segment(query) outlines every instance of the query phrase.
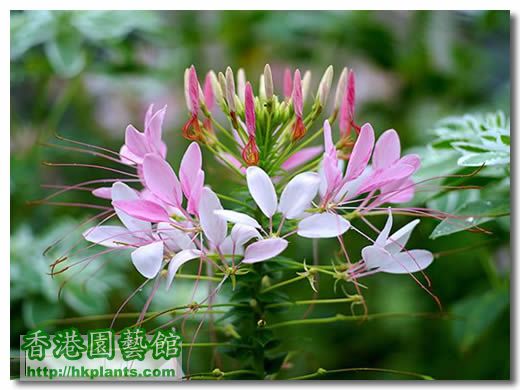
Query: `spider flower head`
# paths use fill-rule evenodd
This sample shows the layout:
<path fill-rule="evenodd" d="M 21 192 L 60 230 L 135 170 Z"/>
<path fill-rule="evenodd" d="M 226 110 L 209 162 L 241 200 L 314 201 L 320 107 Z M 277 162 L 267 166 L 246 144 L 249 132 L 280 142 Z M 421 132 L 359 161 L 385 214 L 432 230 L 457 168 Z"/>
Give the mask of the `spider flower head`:
<path fill-rule="evenodd" d="M 293 72 L 289 69 L 273 69 L 266 64 L 257 84 L 248 80 L 245 72 L 240 68 L 236 73 L 228 66 L 224 72 L 216 73 L 212 71 L 206 76 L 203 90 L 199 86 L 194 66 L 186 70 L 185 79 L 186 102 L 191 116 L 183 128 L 184 137 L 206 146 L 217 156 L 218 160 L 242 177 L 247 166 L 259 166 L 266 170 L 270 175 L 282 177 L 306 164 L 311 164 L 311 168 L 319 164 L 320 147 L 301 147 L 307 138 L 314 137 L 323 130 L 314 126 L 321 114 L 326 111 L 328 99 L 333 82 L 333 70 L 331 65 L 324 72 L 308 110 L 305 101 L 311 86 L 311 75 L 309 71 L 302 73 L 297 69 Z M 228 120 L 222 123 L 217 121 L 213 113 L 216 104 Z M 283 74 L 283 84 L 277 89 L 273 75 L 277 71 Z M 346 76 L 338 82 L 346 87 Z"/>

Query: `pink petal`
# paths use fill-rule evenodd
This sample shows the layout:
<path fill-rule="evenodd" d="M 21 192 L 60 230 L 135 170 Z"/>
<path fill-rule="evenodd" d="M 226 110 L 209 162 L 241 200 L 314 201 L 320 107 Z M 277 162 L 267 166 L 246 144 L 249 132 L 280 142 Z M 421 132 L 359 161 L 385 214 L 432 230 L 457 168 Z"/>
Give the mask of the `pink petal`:
<path fill-rule="evenodd" d="M 132 262 L 138 271 L 145 277 L 150 279 L 155 277 L 161 269 L 163 258 L 163 242 L 159 241 L 141 247 L 133 251 L 131 255 Z"/>
<path fill-rule="evenodd" d="M 148 128 L 149 126 L 150 121 L 154 113 L 153 107 L 154 109 L 154 104 L 150 104 L 145 114 L 145 119 L 144 124 L 145 122 L 145 128 Z"/>
<path fill-rule="evenodd" d="M 302 118 L 303 114 L 303 100 L 302 91 L 301 78 L 300 71 L 297 69 L 294 74 L 294 80 L 292 96 L 293 102 L 293 106 L 296 117 Z"/>
<path fill-rule="evenodd" d="M 200 202 L 200 199 L 204 183 L 205 173 L 201 170 L 196 174 L 196 179 L 190 192 L 190 196 L 188 197 L 187 208 L 187 212 L 198 215 L 198 211 Z"/>
<path fill-rule="evenodd" d="M 101 188 L 94 189 L 92 192 L 93 195 L 99 198 L 106 199 L 111 199 L 111 188 L 109 187 L 99 187 Z"/>
<path fill-rule="evenodd" d="M 129 215 L 142 221 L 155 222 L 166 222 L 170 220 L 168 213 L 163 207 L 153 202 L 146 200 L 122 200 L 120 201 L 113 201 L 112 203 L 114 207 L 121 210 L 125 213 Z"/>
<path fill-rule="evenodd" d="M 132 125 L 128 125 L 125 132 L 125 144 L 130 152 L 137 156 L 142 158 L 145 154 L 150 152 L 147 140 L 144 134 L 140 132 Z"/>
<path fill-rule="evenodd" d="M 245 251 L 244 258 L 241 262 L 250 264 L 259 262 L 267 260 L 275 257 L 285 250 L 288 244 L 287 240 L 280 238 L 270 238 L 255 242 L 251 244 L 247 247 Z"/>
<path fill-rule="evenodd" d="M 159 156 L 154 154 L 147 154 L 143 161 L 143 173 L 146 186 L 153 194 L 163 201 L 169 204 L 180 208 L 182 203 L 182 192 L 180 183 L 175 173 L 169 164 Z"/>
<path fill-rule="evenodd" d="M 125 164 L 129 165 L 142 164 L 142 157 L 137 156 L 129 150 L 125 143 L 121 148 L 119 153 L 121 158 L 121 161 Z"/>
<path fill-rule="evenodd" d="M 358 177 L 366 168 L 370 159 L 374 143 L 374 132 L 372 126 L 368 124 L 363 125 L 356 141 L 349 159 L 345 177 L 346 180 L 352 180 Z"/>
<path fill-rule="evenodd" d="M 332 132 L 330 124 L 328 120 L 325 120 L 323 127 L 324 131 L 324 139 L 325 153 L 327 153 L 331 155 L 336 156 L 336 149 L 333 140 L 332 136 Z"/>
<path fill-rule="evenodd" d="M 196 142 L 192 142 L 188 147 L 181 161 L 179 172 L 180 183 L 184 194 L 189 199 L 191 192 L 192 188 L 195 182 L 199 180 L 198 174 L 202 167 L 202 158 L 201 151 L 199 146 Z"/>
<path fill-rule="evenodd" d="M 245 87 L 245 116 L 247 129 L 250 136 L 254 136 L 256 131 L 255 124 L 255 111 L 254 98 L 252 89 L 251 85 L 248 81 Z"/>
<path fill-rule="evenodd" d="M 147 142 L 153 147 L 153 150 L 164 158 L 166 154 L 166 146 L 162 140 L 162 128 L 165 115 L 166 111 L 166 106 L 156 112 L 147 122 L 144 133 L 147 138 Z"/>
<path fill-rule="evenodd" d="M 382 170 L 375 171 L 370 177 L 368 177 L 361 187 L 358 192 L 363 193 L 371 191 L 380 188 L 393 182 L 398 181 L 402 179 L 407 178 L 415 172 L 415 168 L 411 165 L 401 163 L 401 159 L 398 162 L 386 169 Z"/>
<path fill-rule="evenodd" d="M 378 201 L 379 204 L 388 203 L 403 203 L 411 201 L 413 199 L 415 192 L 415 185 L 413 181 L 409 178 L 403 179 L 382 187 L 381 190 L 381 195 Z"/>
<path fill-rule="evenodd" d="M 281 165 L 281 168 L 287 171 L 291 170 L 300 166 L 311 160 L 317 156 L 322 152 L 323 148 L 320 146 L 316 146 L 312 147 L 309 147 L 302 149 L 291 156 Z"/>
<path fill-rule="evenodd" d="M 399 137 L 397 133 L 393 128 L 384 132 L 379 138 L 375 146 L 372 159 L 372 164 L 375 170 L 387 168 L 396 162 L 400 157 L 401 150 Z"/>
<path fill-rule="evenodd" d="M 420 168 L 421 162 L 420 157 L 416 154 L 411 154 L 403 156 L 400 160 L 400 162 L 404 164 L 412 165 L 416 171 Z"/>
<path fill-rule="evenodd" d="M 115 206 L 115 211 L 118 217 L 123 224 L 125 226 L 135 235 L 146 237 L 146 235 L 151 229 L 151 224 L 148 222 L 131 216 Z M 116 182 L 112 185 L 111 192 L 111 197 L 112 201 L 121 201 L 138 200 L 140 195 L 133 189 L 124 183 L 120 182 Z"/>

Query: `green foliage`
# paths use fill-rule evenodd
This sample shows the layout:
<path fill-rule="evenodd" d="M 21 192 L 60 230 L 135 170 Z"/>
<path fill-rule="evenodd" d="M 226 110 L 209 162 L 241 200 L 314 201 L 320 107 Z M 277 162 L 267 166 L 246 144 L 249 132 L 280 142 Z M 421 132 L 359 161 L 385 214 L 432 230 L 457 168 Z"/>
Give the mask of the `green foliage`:
<path fill-rule="evenodd" d="M 108 298 L 110 292 L 124 287 L 124 278 L 120 275 L 121 267 L 118 263 L 109 258 L 100 259 L 105 264 L 99 273 L 95 271 L 100 267 L 87 268 L 86 272 L 75 273 L 83 266 L 77 266 L 77 271 L 63 274 L 59 274 L 54 277 L 50 276 L 50 264 L 56 259 L 42 254 L 47 247 L 76 227 L 76 223 L 72 221 L 63 221 L 52 226 L 43 235 L 35 236 L 28 226 L 23 226 L 14 233 L 11 239 L 11 304 L 15 307 L 20 309 L 24 324 L 20 332 L 24 329 L 29 329 L 38 326 L 54 326 L 46 321 L 59 319 L 66 313 L 70 315 L 87 315 L 103 313 L 110 309 Z M 95 249 L 83 252 L 69 258 L 70 263 L 96 253 Z M 66 249 L 67 245 L 63 244 L 54 249 L 59 252 Z M 64 287 L 59 296 L 61 286 Z"/>
<path fill-rule="evenodd" d="M 30 11 L 11 14 L 11 61 L 19 59 L 30 49 L 43 43 L 47 58 L 55 73 L 62 77 L 70 78 L 79 74 L 85 67 L 87 54 L 86 45 L 93 45 L 102 48 L 108 43 L 121 40 L 134 31 L 145 32 L 155 31 L 160 25 L 157 14 L 150 12 L 120 11 Z"/>
<path fill-rule="evenodd" d="M 465 115 L 461 117 L 449 117 L 440 121 L 432 131 L 437 137 L 431 144 L 432 147 L 438 149 L 452 149 L 463 155 L 458 160 L 459 166 L 479 167 L 483 165 L 488 166 L 502 166 L 507 169 L 505 175 L 509 172 L 510 156 L 510 123 L 503 112 L 499 111 L 495 114 L 489 113 L 485 115 Z"/>
<path fill-rule="evenodd" d="M 454 317 L 452 328 L 453 330 L 453 335 L 461 350 L 466 351 L 474 345 L 488 331 L 491 326 L 507 308 L 509 304 L 509 291 L 506 289 L 496 289 L 480 294 L 470 296 L 456 303 L 453 307 L 451 311 Z"/>

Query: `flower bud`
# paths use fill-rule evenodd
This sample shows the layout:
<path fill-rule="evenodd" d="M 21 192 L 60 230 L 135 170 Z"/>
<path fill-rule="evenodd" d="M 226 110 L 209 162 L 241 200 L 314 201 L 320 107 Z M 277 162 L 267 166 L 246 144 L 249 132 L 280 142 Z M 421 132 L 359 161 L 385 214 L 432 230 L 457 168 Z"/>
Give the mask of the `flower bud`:
<path fill-rule="evenodd" d="M 344 67 L 339 78 L 336 90 L 334 104 L 334 111 L 338 110 L 339 109 L 346 91 L 347 79 L 348 71 L 347 67 Z"/>
<path fill-rule="evenodd" d="M 302 110 L 303 112 L 303 104 L 302 87 L 300 71 L 297 69 L 294 74 L 293 90 L 292 93 L 293 107 L 295 114 L 300 119 L 303 115 Z"/>
<path fill-rule="evenodd" d="M 355 103 L 355 78 L 354 73 L 351 69 L 348 73 L 347 82 L 346 93 L 344 94 L 342 104 L 340 110 L 339 126 L 342 137 L 348 136 L 350 132 L 352 126 L 356 127 L 354 123 Z"/>
<path fill-rule="evenodd" d="M 241 68 L 240 68 L 237 73 L 237 93 L 239 98 L 242 103 L 245 101 L 245 94 L 246 78 L 245 71 Z"/>
<path fill-rule="evenodd" d="M 264 68 L 264 73 L 263 75 L 265 87 L 265 94 L 267 99 L 271 99 L 273 96 L 274 92 L 274 88 L 271 69 L 269 64 L 266 64 Z"/>
<path fill-rule="evenodd" d="M 333 67 L 329 66 L 326 70 L 320 82 L 316 96 L 316 100 L 323 106 L 325 106 L 327 101 L 331 86 L 333 77 Z"/>
<path fill-rule="evenodd" d="M 291 98 L 293 87 L 292 77 L 291 72 L 289 68 L 286 68 L 284 72 L 283 87 L 283 91 L 285 99 L 288 100 Z"/>
<path fill-rule="evenodd" d="M 217 76 L 214 71 L 211 71 L 207 74 L 209 74 L 216 102 L 219 104 L 222 102 L 223 98 L 223 94 L 222 89 Z"/>
<path fill-rule="evenodd" d="M 222 91 L 223 99 L 225 99 L 225 96 L 224 96 L 227 90 L 227 85 L 225 77 L 223 73 L 219 71 L 218 75 L 217 80 L 219 84 L 221 91 Z"/>
<path fill-rule="evenodd" d="M 310 71 L 306 71 L 303 77 L 302 82 L 302 98 L 304 103 L 306 99 L 309 90 L 311 79 L 311 73 Z"/>
<path fill-rule="evenodd" d="M 265 100 L 266 98 L 265 83 L 265 79 L 263 73 L 261 76 L 260 74 L 259 87 L 259 96 L 260 98 Z"/>
<path fill-rule="evenodd" d="M 226 98 L 230 112 L 236 112 L 235 97 L 235 88 L 234 77 L 232 69 L 229 67 L 227 67 L 225 75 L 226 87 Z"/>
<path fill-rule="evenodd" d="M 259 161 L 259 151 L 256 142 L 255 136 L 250 136 L 248 142 L 245 146 L 242 152 L 242 157 L 247 166 L 257 165 Z"/>
<path fill-rule="evenodd" d="M 207 108 L 207 109 L 211 111 L 214 107 L 215 101 L 215 94 L 214 92 L 212 80 L 211 73 L 208 72 L 205 77 L 203 94 L 204 96 L 204 102 Z"/>
<path fill-rule="evenodd" d="M 254 136 L 256 131 L 255 122 L 255 114 L 254 97 L 251 85 L 248 81 L 245 86 L 245 115 L 246 125 L 248 132 L 250 136 Z"/>

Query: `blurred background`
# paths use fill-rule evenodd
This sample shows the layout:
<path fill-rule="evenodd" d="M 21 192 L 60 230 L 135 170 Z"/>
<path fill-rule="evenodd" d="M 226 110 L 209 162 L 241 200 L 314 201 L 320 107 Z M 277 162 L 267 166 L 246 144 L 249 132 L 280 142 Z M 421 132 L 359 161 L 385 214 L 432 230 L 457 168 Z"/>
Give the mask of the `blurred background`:
<path fill-rule="evenodd" d="M 49 277 L 49 264 L 74 244 L 75 227 L 96 212 L 83 209 L 27 203 L 44 197 L 53 191 L 41 185 L 65 185 L 103 177 L 103 173 L 92 169 L 47 167 L 42 162 L 100 163 L 97 157 L 46 145 L 59 143 L 54 134 L 117 150 L 124 140 L 124 129 L 129 122 L 141 129 L 147 104 L 168 105 L 164 136 L 169 148 L 169 159 L 175 167 L 187 143 L 181 136 L 181 127 L 188 117 L 183 94 L 183 71 L 194 63 L 201 78 L 208 70 L 224 71 L 225 66 L 242 67 L 255 86 L 266 62 L 272 66 L 276 92 L 281 96 L 281 80 L 284 67 L 312 70 L 312 94 L 328 64 L 334 65 L 337 78 L 343 65 L 356 70 L 359 122 L 371 121 L 378 134 L 388 128 L 398 129 L 404 148 L 423 146 L 433 139 L 430 130 L 438 120 L 448 115 L 501 110 L 510 115 L 510 12 L 480 11 L 462 12 L 307 12 L 236 11 L 217 12 L 35 11 L 11 13 L 11 325 L 12 355 L 16 356 L 19 336 L 37 325 L 51 331 L 68 323 L 83 329 L 107 326 L 122 302 L 142 281 L 126 256 L 103 258 L 84 271 Z M 427 220 L 417 228 L 412 244 L 441 255 L 428 270 L 435 291 L 451 318 L 409 316 L 368 321 L 280 329 L 281 351 L 301 351 L 284 366 L 280 378 L 310 373 L 323 366 L 328 369 L 352 367 L 376 367 L 423 373 L 438 379 L 508 379 L 510 375 L 509 269 L 511 260 L 508 223 L 493 221 L 486 225 L 493 235 L 462 232 L 433 240 L 428 238 L 436 224 Z M 437 312 L 435 302 L 408 276 L 377 275 L 366 280 L 369 312 Z M 179 281 L 175 295 L 160 293 L 150 309 L 158 310 L 189 302 L 193 281 Z M 210 370 L 216 366 L 213 352 L 195 348 L 189 364 L 193 372 Z M 353 372 L 329 379 L 405 379 L 399 376 L 379 373 Z M 221 183 L 226 171 L 206 156 L 209 184 Z M 286 289 L 291 299 L 309 299 L 313 293 L 305 282 Z M 317 307 L 310 316 L 327 316 L 339 312 L 350 314 L 349 306 Z M 60 196 L 62 202 L 92 201 L 88 193 L 81 191 Z M 131 301 L 125 311 L 138 312 L 147 296 L 145 290 Z M 273 321 L 302 317 L 305 308 L 278 313 Z M 66 241 L 45 257 L 42 253 L 49 244 L 71 232 Z M 302 253 L 311 253 L 310 244 L 303 242 L 292 252 L 299 261 Z M 319 284 L 321 297 L 333 297 L 332 282 Z M 335 243 L 320 247 L 322 257 L 334 255 Z M 223 356 L 223 368 L 238 368 L 240 363 Z M 208 340 L 207 332 L 201 331 L 198 341 Z M 225 302 L 230 293 L 225 291 L 219 299 Z M 396 224 L 402 225 L 408 219 L 398 218 Z M 68 281 L 59 297 L 60 285 Z"/>

